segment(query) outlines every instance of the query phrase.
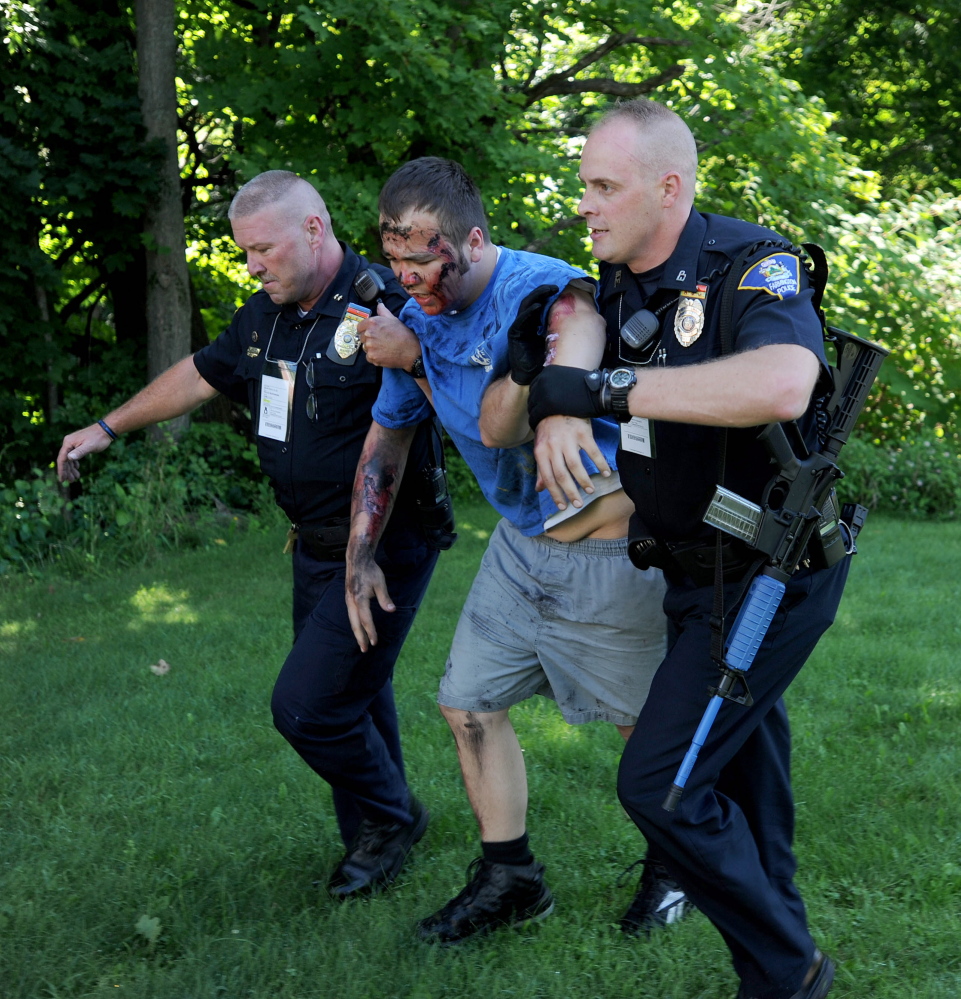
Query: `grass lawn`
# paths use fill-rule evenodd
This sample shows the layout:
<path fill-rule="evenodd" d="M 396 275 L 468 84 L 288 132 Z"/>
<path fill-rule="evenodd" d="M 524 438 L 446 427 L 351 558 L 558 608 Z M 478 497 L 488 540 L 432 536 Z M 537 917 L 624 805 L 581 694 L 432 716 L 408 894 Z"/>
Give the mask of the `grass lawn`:
<path fill-rule="evenodd" d="M 567 997 L 581 999 L 733 999 L 737 984 L 720 938 L 700 913 L 649 941 L 624 939 L 613 925 L 633 895 L 635 874 L 618 883 L 620 872 L 642 854 L 644 843 L 615 800 L 614 779 L 621 740 L 611 725 L 564 726 L 552 704 L 540 698 L 512 712 L 529 763 L 531 839 L 556 895 L 556 913 L 540 925 L 445 950 L 419 944 L 412 926 L 463 886 L 465 868 L 480 848 L 461 783 L 452 740 L 433 700 L 456 616 L 494 520 L 486 506 L 460 510 L 461 541 L 442 560 L 395 675 L 411 782 L 432 813 L 431 827 L 397 886 L 372 901 L 337 904 L 311 885 L 339 859 L 339 843 L 326 789 L 272 728 L 268 706 L 273 680 L 289 646 L 289 564 L 281 554 L 282 532 L 243 536 L 102 578 L 6 580 L 0 595 L 0 999 L 134 998 L 139 999 L 291 999 Z M 956 555 L 961 548 L 961 525 L 908 524 L 875 516 L 868 523 L 837 622 L 788 694 L 795 735 L 799 878 L 816 938 L 840 965 L 832 999 L 954 999 L 961 994 L 961 620 Z M 148 669 L 162 659 L 171 665 L 165 676 Z"/>

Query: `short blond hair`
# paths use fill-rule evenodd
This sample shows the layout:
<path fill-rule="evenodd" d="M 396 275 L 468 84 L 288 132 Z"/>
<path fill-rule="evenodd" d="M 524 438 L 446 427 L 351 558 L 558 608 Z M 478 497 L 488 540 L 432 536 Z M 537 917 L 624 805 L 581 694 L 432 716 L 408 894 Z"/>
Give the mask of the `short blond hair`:
<path fill-rule="evenodd" d="M 697 149 L 693 134 L 685 120 L 670 108 L 654 100 L 640 98 L 629 101 L 620 101 L 603 114 L 593 126 L 591 133 L 615 121 L 628 121 L 635 125 L 639 135 L 652 141 L 640 143 L 638 160 L 659 176 L 673 169 L 678 171 L 690 184 L 692 191 L 696 182 L 697 166 Z"/>
<path fill-rule="evenodd" d="M 229 220 L 246 217 L 267 209 L 277 210 L 287 215 L 292 223 L 299 224 L 309 215 L 316 214 L 322 218 L 326 226 L 330 227 L 331 221 L 329 212 L 321 196 L 311 184 L 293 172 L 282 170 L 272 170 L 261 173 L 242 186 L 232 200 L 228 213 Z"/>

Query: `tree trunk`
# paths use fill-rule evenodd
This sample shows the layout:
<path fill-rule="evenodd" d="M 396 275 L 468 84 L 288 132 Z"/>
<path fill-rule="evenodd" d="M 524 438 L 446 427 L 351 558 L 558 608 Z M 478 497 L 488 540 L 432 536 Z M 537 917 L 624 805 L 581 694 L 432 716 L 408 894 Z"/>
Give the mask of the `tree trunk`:
<path fill-rule="evenodd" d="M 146 220 L 147 266 L 147 286 L 148 375 L 151 380 L 189 353 L 191 314 L 189 283 L 185 254 L 185 235 L 180 193 L 175 79 L 176 63 L 175 0 L 136 0 L 137 44 L 140 101 L 148 139 L 162 141 L 164 148 L 158 197 Z M 178 437 L 189 424 L 189 418 L 185 416 L 171 422 L 170 429 Z"/>
<path fill-rule="evenodd" d="M 45 420 L 48 425 L 55 423 L 58 406 L 58 385 L 55 377 L 54 366 L 52 360 L 47 363 L 47 373 L 46 394 L 44 408 Z M 35 279 L 34 291 L 40 320 L 46 329 L 44 340 L 48 346 L 52 345 L 53 339 L 50 329 L 50 314 L 48 304 L 47 292 L 39 282 Z"/>

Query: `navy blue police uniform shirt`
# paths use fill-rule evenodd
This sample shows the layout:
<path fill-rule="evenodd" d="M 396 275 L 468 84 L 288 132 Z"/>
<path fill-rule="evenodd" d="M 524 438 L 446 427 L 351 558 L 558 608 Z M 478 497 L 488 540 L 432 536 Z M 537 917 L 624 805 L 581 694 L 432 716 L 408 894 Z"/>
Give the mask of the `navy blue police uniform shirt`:
<path fill-rule="evenodd" d="M 354 278 L 367 265 L 377 272 L 385 282 L 384 304 L 396 315 L 408 299 L 387 267 L 370 264 L 341 242 L 345 257 L 338 273 L 310 312 L 301 318 L 297 304 L 275 305 L 264 291 L 257 292 L 237 311 L 229 327 L 213 342 L 193 355 L 197 370 L 209 384 L 233 400 L 248 404 L 262 470 L 269 478 L 279 505 L 294 524 L 314 525 L 349 516 L 354 474 L 371 421 L 371 410 L 380 388 L 381 369 L 369 363 L 362 349 L 354 353 L 352 364 L 340 364 L 327 357 L 328 346 L 351 303 L 374 311 L 377 306 L 362 302 L 353 289 Z M 278 441 L 258 434 L 259 392 L 269 343 L 270 360 L 302 361 L 297 368 L 287 441 Z M 308 418 L 307 400 L 312 391 L 306 382 L 307 362 L 314 360 L 314 394 L 318 419 Z M 418 469 L 427 456 L 411 453 L 407 468 Z M 402 488 L 397 507 L 406 507 L 406 491 Z"/>
<path fill-rule="evenodd" d="M 720 299 L 723 285 L 734 259 L 747 247 L 770 240 L 776 241 L 741 275 L 733 309 L 733 351 L 738 352 L 772 344 L 798 344 L 815 352 L 827 374 L 820 320 L 812 304 L 810 281 L 798 256 L 785 249 L 790 243 L 770 230 L 740 220 L 692 211 L 673 253 L 661 269 L 635 276 L 625 264 L 601 263 L 598 305 L 607 325 L 606 367 L 624 366 L 619 330 L 635 312 L 644 307 L 660 313 L 660 342 L 649 364 L 675 366 L 698 364 L 720 356 Z M 625 489 L 635 505 L 638 517 L 656 539 L 671 541 L 713 537 L 713 531 L 701 520 L 717 484 L 720 429 L 665 421 L 651 421 L 654 450 L 651 458 L 620 449 L 617 462 Z M 756 438 L 760 427 L 728 429 L 724 486 L 757 503 L 773 472 L 766 450 Z M 675 316 L 683 300 L 699 302 L 703 312 L 703 332 L 688 346 L 683 346 L 675 333 Z M 813 403 L 798 424 L 809 448 L 817 448 L 817 426 Z"/>

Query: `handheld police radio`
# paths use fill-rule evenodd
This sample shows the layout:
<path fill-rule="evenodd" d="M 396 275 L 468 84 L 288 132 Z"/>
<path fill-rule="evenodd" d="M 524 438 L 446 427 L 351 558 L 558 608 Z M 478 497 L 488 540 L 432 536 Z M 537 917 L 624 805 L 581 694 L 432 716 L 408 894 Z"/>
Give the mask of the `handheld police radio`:
<path fill-rule="evenodd" d="M 382 303 L 382 296 L 386 289 L 385 285 L 380 275 L 371 268 L 366 267 L 358 274 L 353 283 L 353 288 L 364 303 Z"/>
<path fill-rule="evenodd" d="M 798 567 L 813 539 L 822 566 L 830 565 L 856 550 L 854 541 L 866 514 L 864 507 L 845 507 L 851 519 L 846 523 L 835 515 L 832 493 L 834 484 L 843 474 L 834 460 L 846 442 L 865 404 L 880 366 L 889 351 L 880 345 L 829 326 L 824 336 L 836 349 L 837 361 L 833 374 L 834 390 L 826 405 L 828 421 L 820 451 L 809 454 L 794 423 L 788 424 L 793 441 L 780 423 L 769 424 L 759 435 L 778 470 L 764 491 L 761 506 L 719 486 L 703 519 L 707 523 L 745 542 L 767 560 L 752 582 L 723 649 L 722 677 L 704 713 L 663 805 L 665 810 L 674 811 L 723 700 L 746 704 L 752 703 L 745 675 L 751 666 L 785 592 L 785 584 Z"/>

